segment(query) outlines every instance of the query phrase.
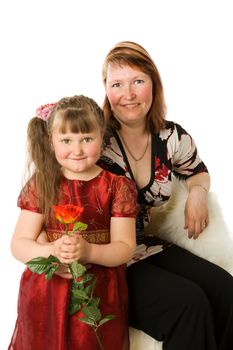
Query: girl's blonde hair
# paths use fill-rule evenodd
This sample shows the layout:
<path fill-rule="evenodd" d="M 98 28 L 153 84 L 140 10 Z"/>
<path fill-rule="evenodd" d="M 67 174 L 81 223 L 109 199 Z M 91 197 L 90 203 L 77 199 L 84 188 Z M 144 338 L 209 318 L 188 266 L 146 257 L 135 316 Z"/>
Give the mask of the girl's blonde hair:
<path fill-rule="evenodd" d="M 87 133 L 99 129 L 102 137 L 104 133 L 104 119 L 103 112 L 94 100 L 79 94 L 79 96 L 67 97 L 61 99 L 55 104 L 47 121 L 41 119 L 37 116 L 31 119 L 28 125 L 27 133 L 28 149 L 28 168 L 30 172 L 30 176 L 33 176 L 35 186 L 38 197 L 38 204 L 42 212 L 47 217 L 50 211 L 51 206 L 59 202 L 59 187 L 63 176 L 60 165 L 57 161 L 51 143 L 51 138 L 54 127 L 58 125 L 60 133 L 65 133 L 68 131 L 74 133 Z"/>
<path fill-rule="evenodd" d="M 109 64 L 125 64 L 130 66 L 139 68 L 142 72 L 150 76 L 152 80 L 153 86 L 153 101 L 150 109 L 147 116 L 147 129 L 153 132 L 158 132 L 164 127 L 165 123 L 166 107 L 164 97 L 162 82 L 157 68 L 155 64 L 147 51 L 143 47 L 136 43 L 129 41 L 124 41 L 118 43 L 110 50 L 105 59 L 103 65 L 102 72 L 102 76 L 104 84 L 106 84 L 107 74 L 107 69 Z M 107 124 L 110 129 L 120 129 L 120 125 L 112 113 L 110 103 L 106 94 L 103 105 L 103 109 L 105 117 Z"/>

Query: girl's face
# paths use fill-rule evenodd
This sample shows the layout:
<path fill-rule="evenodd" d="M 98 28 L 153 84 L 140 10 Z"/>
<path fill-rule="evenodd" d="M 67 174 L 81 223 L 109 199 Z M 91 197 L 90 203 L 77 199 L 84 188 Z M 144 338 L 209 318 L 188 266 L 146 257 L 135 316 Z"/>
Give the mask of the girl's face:
<path fill-rule="evenodd" d="M 100 130 L 96 130 L 92 132 L 86 133 L 74 133 L 67 131 L 65 134 L 60 132 L 58 128 L 55 128 L 52 133 L 52 144 L 55 154 L 56 159 L 61 166 L 63 170 L 64 176 L 70 179 L 78 179 L 82 178 L 86 176 L 88 177 L 92 175 L 94 170 L 96 170 L 96 163 L 100 156 L 101 147 L 102 143 L 102 136 Z"/>
<path fill-rule="evenodd" d="M 136 125 L 145 124 L 146 116 L 152 104 L 153 95 L 152 94 L 153 84 L 150 76 L 142 72 L 139 68 L 130 66 L 126 64 L 114 64 L 112 63 L 108 65 L 106 83 L 105 87 L 107 96 L 109 100 L 114 115 L 121 124 Z"/>

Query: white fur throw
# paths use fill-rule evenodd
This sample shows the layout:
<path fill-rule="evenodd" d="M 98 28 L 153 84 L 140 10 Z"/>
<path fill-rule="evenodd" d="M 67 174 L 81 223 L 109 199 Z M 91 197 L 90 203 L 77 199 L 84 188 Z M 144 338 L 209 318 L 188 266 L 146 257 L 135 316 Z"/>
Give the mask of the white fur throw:
<path fill-rule="evenodd" d="M 151 212 L 151 222 L 145 231 L 159 237 L 172 242 L 222 267 L 233 275 L 233 241 L 232 236 L 224 220 L 221 208 L 218 202 L 216 195 L 211 191 L 208 195 L 209 219 L 209 223 L 207 227 L 196 241 L 188 238 L 187 232 L 184 228 L 184 208 L 188 193 L 185 183 L 182 181 L 174 180 L 173 193 L 168 202 L 162 206 L 153 208 Z M 155 340 L 143 332 L 130 327 L 130 350 L 162 350 L 162 343 Z"/>

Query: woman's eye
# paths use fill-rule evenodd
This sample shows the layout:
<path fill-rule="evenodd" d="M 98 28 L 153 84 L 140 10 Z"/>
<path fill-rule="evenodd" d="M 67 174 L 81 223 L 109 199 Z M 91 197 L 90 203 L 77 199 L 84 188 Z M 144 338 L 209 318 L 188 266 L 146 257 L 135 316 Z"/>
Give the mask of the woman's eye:
<path fill-rule="evenodd" d="M 145 83 L 143 82 L 145 81 L 141 79 L 137 79 L 136 81 L 135 79 L 135 84 L 137 85 Z"/>
<path fill-rule="evenodd" d="M 115 87 L 120 87 L 120 83 L 116 83 L 112 84 L 113 89 Z"/>

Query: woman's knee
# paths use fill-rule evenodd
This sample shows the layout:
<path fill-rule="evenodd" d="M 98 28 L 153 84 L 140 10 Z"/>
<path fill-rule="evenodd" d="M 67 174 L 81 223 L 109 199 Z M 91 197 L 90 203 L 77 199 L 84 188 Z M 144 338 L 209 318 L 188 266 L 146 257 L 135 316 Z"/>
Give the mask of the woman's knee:
<path fill-rule="evenodd" d="M 174 293 L 170 290 L 171 296 L 171 301 L 167 315 L 169 320 L 174 324 L 180 322 L 184 325 L 186 321 L 191 325 L 193 325 L 197 322 L 203 325 L 207 322 L 212 322 L 212 315 L 211 306 L 208 298 L 204 291 L 196 284 L 190 281 L 186 281 L 186 283 L 183 283 L 183 288 L 180 290 L 176 288 Z M 167 322 L 165 319 L 165 323 Z"/>

